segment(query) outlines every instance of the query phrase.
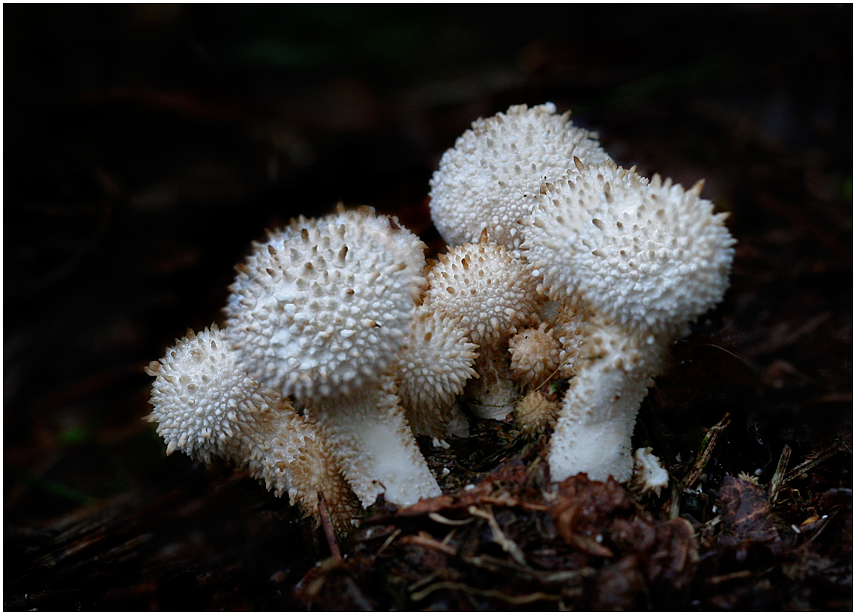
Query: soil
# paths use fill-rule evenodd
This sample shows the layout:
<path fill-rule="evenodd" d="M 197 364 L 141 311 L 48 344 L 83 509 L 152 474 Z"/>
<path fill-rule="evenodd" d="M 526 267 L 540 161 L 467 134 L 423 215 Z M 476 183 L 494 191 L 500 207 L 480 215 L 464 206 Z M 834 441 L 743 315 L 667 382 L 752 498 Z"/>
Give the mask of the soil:
<path fill-rule="evenodd" d="M 587 610 L 852 610 L 852 5 L 670 6 L 329 6 L 5 5 L 4 610 L 474 610 L 582 609 Z M 526 438 L 512 421 L 483 421 L 445 450 L 420 441 L 445 495 L 402 510 L 379 500 L 352 535 L 335 542 L 241 472 L 220 464 L 209 468 L 178 454 L 168 457 L 146 416 L 150 379 L 142 370 L 178 337 L 220 320 L 234 269 L 253 240 L 297 215 L 320 216 L 341 201 L 396 215 L 436 253 L 444 249 L 427 210 L 428 182 L 440 156 L 476 117 L 546 100 L 573 112 L 573 122 L 599 132 L 603 145 L 616 161 L 647 176 L 657 172 L 687 186 L 705 177 L 704 195 L 730 214 L 728 226 L 738 241 L 730 291 L 672 350 L 668 369 L 657 379 L 640 412 L 633 446 L 650 446 L 669 469 L 670 485 L 658 495 L 575 476 L 555 485 L 544 462 L 545 439 Z"/>

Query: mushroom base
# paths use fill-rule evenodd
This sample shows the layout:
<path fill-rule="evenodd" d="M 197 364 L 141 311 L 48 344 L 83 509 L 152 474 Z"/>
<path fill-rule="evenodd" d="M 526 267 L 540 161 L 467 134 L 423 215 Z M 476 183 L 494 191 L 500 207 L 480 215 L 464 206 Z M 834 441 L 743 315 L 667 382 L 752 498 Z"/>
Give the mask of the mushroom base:
<path fill-rule="evenodd" d="M 441 491 L 418 447 L 395 394 L 380 386 L 370 390 L 364 389 L 348 396 L 317 400 L 308 412 L 320 425 L 326 434 L 331 448 L 346 478 L 364 506 L 372 505 L 382 492 L 386 501 L 402 506 L 414 505 L 419 499 L 440 496 Z"/>
<path fill-rule="evenodd" d="M 584 355 L 577 363 L 577 375 L 572 379 L 551 441 L 548 459 L 552 479 L 557 482 L 579 473 L 586 473 L 590 479 L 604 481 L 610 476 L 622 483 L 631 478 L 633 467 L 631 439 L 638 411 L 660 363 L 663 346 L 656 342 L 645 343 L 638 337 L 627 335 L 618 325 L 601 325 L 584 349 Z"/>
<path fill-rule="evenodd" d="M 469 381 L 464 391 L 464 396 L 467 400 L 470 413 L 477 418 L 484 419 L 505 420 L 514 410 L 516 402 L 520 400 L 521 396 L 516 384 L 511 378 L 510 355 L 507 351 L 507 340 L 498 348 L 485 345 L 479 348 L 480 355 L 476 361 L 475 368 L 479 376 Z"/>

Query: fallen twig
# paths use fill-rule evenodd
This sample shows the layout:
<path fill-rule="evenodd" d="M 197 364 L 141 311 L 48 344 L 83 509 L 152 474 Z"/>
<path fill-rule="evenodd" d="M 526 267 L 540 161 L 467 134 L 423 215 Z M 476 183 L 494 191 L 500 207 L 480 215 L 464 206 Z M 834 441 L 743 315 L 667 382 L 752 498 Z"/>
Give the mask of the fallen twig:
<path fill-rule="evenodd" d="M 722 419 L 715 425 L 708 430 L 702 442 L 699 453 L 694 461 L 690 471 L 681 482 L 681 488 L 685 489 L 690 487 L 698 480 L 711 457 L 717 442 L 720 436 L 730 423 L 730 413 L 726 412 Z"/>
<path fill-rule="evenodd" d="M 528 604 L 539 601 L 551 601 L 556 602 L 561 599 L 561 595 L 555 595 L 538 592 L 521 596 L 513 596 L 494 590 L 487 590 L 474 587 L 462 583 L 454 582 L 441 582 L 429 586 L 422 590 L 411 595 L 411 599 L 416 602 L 420 601 L 432 593 L 439 590 L 445 589 L 458 590 L 470 594 L 488 598 L 494 598 L 508 603 L 517 605 Z"/>
<path fill-rule="evenodd" d="M 782 486 L 785 475 L 786 468 L 791 455 L 791 449 L 789 445 L 785 444 L 782 450 L 776 469 L 769 485 L 769 501 L 771 506 L 775 505 L 777 499 Z"/>

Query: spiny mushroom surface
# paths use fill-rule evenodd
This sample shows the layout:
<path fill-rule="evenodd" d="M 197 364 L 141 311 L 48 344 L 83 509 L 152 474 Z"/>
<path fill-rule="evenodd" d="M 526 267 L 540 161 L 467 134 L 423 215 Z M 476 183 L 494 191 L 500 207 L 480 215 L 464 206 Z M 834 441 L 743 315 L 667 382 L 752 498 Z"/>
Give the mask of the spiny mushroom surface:
<path fill-rule="evenodd" d="M 522 383 L 530 390 L 536 389 L 544 384 L 555 375 L 560 364 L 561 352 L 561 344 L 552 333 L 547 323 L 542 323 L 536 328 L 527 327 L 521 330 L 509 340 L 509 351 L 511 355 L 511 363 L 512 377 Z"/>
<path fill-rule="evenodd" d="M 277 426 L 277 419 L 284 413 L 297 415 L 289 401 L 271 389 L 263 389 L 237 364 L 237 356 L 225 338 L 225 331 L 213 325 L 197 334 L 191 331 L 168 350 L 162 359 L 149 365 L 146 372 L 155 378 L 150 399 L 153 409 L 147 420 L 158 423 L 157 432 L 165 439 L 168 455 L 178 449 L 196 459 L 210 464 L 212 456 L 228 460 L 247 460 L 258 453 L 258 441 L 254 436 L 266 431 L 262 440 L 269 440 Z"/>
<path fill-rule="evenodd" d="M 701 182 L 688 191 L 656 175 L 650 183 L 632 170 L 626 170 L 612 163 L 586 165 L 578 162 L 560 181 L 546 186 L 541 202 L 531 218 L 526 233 L 526 256 L 542 273 L 547 287 L 573 288 L 595 309 L 613 317 L 628 328 L 672 332 L 676 327 L 682 328 L 721 300 L 727 287 L 734 241 L 724 224 L 725 214 L 713 214 L 713 202 L 700 198 Z"/>
<path fill-rule="evenodd" d="M 466 381 L 478 375 L 473 367 L 476 360 L 478 346 L 469 341 L 468 332 L 460 326 L 460 318 L 451 318 L 438 311 L 426 309 L 424 305 L 417 308 L 411 320 L 410 335 L 402 351 L 396 374 L 397 389 L 409 423 L 416 434 L 442 439 L 451 433 L 462 436 L 460 428 L 467 425 L 466 419 L 460 411 L 455 399 L 463 392 Z"/>
<path fill-rule="evenodd" d="M 533 324 L 538 310 L 537 282 L 523 262 L 512 257 L 504 246 L 483 241 L 452 247 L 448 252 L 438 256 L 439 261 L 433 265 L 428 274 L 428 288 L 425 292 L 423 303 L 425 307 L 441 312 L 451 318 L 460 319 L 460 326 L 466 330 L 473 342 L 481 345 L 494 343 L 516 332 L 517 328 Z"/>
<path fill-rule="evenodd" d="M 409 333 L 409 320 L 425 281 L 421 274 L 425 263 L 422 242 L 390 217 L 376 216 L 370 207 L 354 211 L 342 211 L 316 220 L 298 219 L 283 231 L 271 234 L 267 242 L 258 244 L 240 271 L 226 308 L 229 338 L 247 371 L 262 382 L 304 402 L 330 441 L 332 452 L 358 497 L 366 506 L 385 490 L 389 502 L 406 505 L 441 493 L 398 407 L 398 396 L 389 390 L 386 374 L 397 359 Z"/>
<path fill-rule="evenodd" d="M 538 310 L 537 282 L 524 262 L 511 256 L 504 246 L 488 242 L 484 233 L 480 242 L 459 245 L 440 255 L 428 274 L 428 286 L 423 299 L 423 308 L 434 310 L 459 321 L 471 340 L 479 346 L 475 369 L 480 377 L 468 383 L 465 395 L 470 399 L 473 412 L 481 418 L 503 418 L 510 412 L 518 395 L 517 387 L 510 377 L 510 356 L 508 352 L 508 340 L 519 328 L 534 324 Z"/>
<path fill-rule="evenodd" d="M 477 241 L 486 230 L 490 241 L 504 245 L 516 253 L 522 239 L 517 221 L 531 212 L 538 202 L 541 182 L 558 180 L 572 164 L 575 156 L 587 162 L 603 162 L 610 159 L 600 146 L 595 134 L 575 126 L 569 119 L 570 112 L 558 115 L 554 104 L 548 103 L 529 108 L 525 105 L 518 105 L 487 119 L 477 119 L 471 126 L 442 157 L 438 168 L 431 180 L 430 204 L 432 218 L 441 235 L 450 246 Z"/>
<path fill-rule="evenodd" d="M 261 387 L 238 365 L 237 356 L 226 340 L 224 331 L 215 325 L 196 334 L 191 332 L 169 349 L 161 360 L 150 364 L 147 373 L 155 378 L 150 399 L 153 409 L 147 420 L 158 423 L 157 432 L 165 439 L 168 455 L 178 450 L 207 464 L 216 456 L 249 468 L 250 475 L 262 482 L 279 497 L 286 492 L 292 504 L 298 504 L 305 514 L 318 515 L 318 493 L 323 494 L 333 523 L 339 533 L 346 533 L 359 508 L 356 499 L 319 435 L 315 426 L 295 411 L 290 401 L 273 390 Z"/>
<path fill-rule="evenodd" d="M 548 398 L 538 390 L 533 390 L 517 402 L 514 411 L 514 416 L 521 430 L 530 437 L 541 435 L 549 428 L 554 426 L 560 411 L 560 406 L 558 402 Z"/>
<path fill-rule="evenodd" d="M 240 266 L 226 309 L 229 338 L 246 369 L 262 383 L 297 398 L 348 392 L 379 376 L 397 356 L 407 334 L 410 313 L 423 285 L 424 244 L 390 217 L 376 216 L 369 207 L 310 220 L 301 217 L 281 232 L 271 233 L 266 243 L 256 244 L 245 265 Z"/>

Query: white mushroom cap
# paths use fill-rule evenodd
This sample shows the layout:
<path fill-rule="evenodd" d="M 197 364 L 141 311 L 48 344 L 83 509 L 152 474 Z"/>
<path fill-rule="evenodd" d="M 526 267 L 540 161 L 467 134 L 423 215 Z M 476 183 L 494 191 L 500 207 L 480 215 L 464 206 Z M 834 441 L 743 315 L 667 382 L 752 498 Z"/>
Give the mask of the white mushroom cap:
<path fill-rule="evenodd" d="M 270 428 L 268 436 L 272 437 L 276 420 L 283 411 L 295 412 L 289 402 L 273 391 L 261 390 L 258 385 L 237 363 L 237 355 L 231 350 L 223 331 L 214 325 L 197 334 L 191 331 L 168 350 L 160 361 L 151 363 L 146 371 L 154 378 L 150 400 L 154 410 L 146 419 L 158 423 L 157 432 L 165 439 L 168 455 L 179 449 L 195 459 L 210 463 L 212 457 L 245 461 L 249 455 L 252 439 L 260 429 Z"/>
<path fill-rule="evenodd" d="M 257 245 L 238 274 L 225 310 L 228 316 L 228 335 L 247 371 L 264 384 L 296 398 L 346 393 L 376 378 L 393 362 L 406 338 L 410 313 L 424 283 L 424 245 L 415 235 L 400 227 L 394 217 L 376 216 L 370 207 L 353 211 L 344 211 L 318 219 L 293 221 L 287 229 L 270 235 L 266 242 Z"/>
<path fill-rule="evenodd" d="M 468 380 L 477 375 L 473 367 L 477 354 L 477 345 L 469 341 L 468 332 L 460 327 L 460 318 L 452 319 L 439 312 L 420 306 L 413 315 L 409 337 L 401 355 L 396 372 L 397 387 L 408 422 L 415 433 L 440 438 L 446 437 L 454 419 L 463 418 L 455 402 Z"/>
<path fill-rule="evenodd" d="M 524 246 L 526 256 L 542 274 L 553 295 L 577 292 L 597 310 L 616 319 L 627 327 L 675 333 L 721 300 L 728 284 L 734 241 L 724 224 L 726 214 L 714 214 L 712 202 L 700 198 L 701 182 L 688 191 L 655 175 L 650 183 L 632 170 L 625 170 L 612 163 L 585 165 L 578 162 L 565 178 L 546 187 L 539 206 L 529 219 Z"/>
<path fill-rule="evenodd" d="M 510 255 L 504 246 L 482 241 L 453 247 L 446 253 L 438 256 L 439 262 L 435 263 L 428 273 L 428 289 L 424 295 L 423 306 L 442 313 L 454 319 L 460 319 L 460 326 L 467 331 L 473 342 L 481 345 L 498 343 L 517 331 L 518 327 L 534 324 L 538 309 L 537 283 L 524 263 Z"/>
<path fill-rule="evenodd" d="M 531 212 L 537 203 L 542 182 L 558 180 L 572 164 L 574 155 L 586 162 L 602 162 L 610 159 L 596 140 L 596 134 L 573 126 L 568 113 L 557 115 L 555 105 L 548 103 L 530 108 L 525 105 L 515 105 L 491 118 L 476 120 L 471 126 L 442 157 L 438 168 L 431 180 L 430 206 L 433 222 L 449 246 L 477 241 L 486 229 L 490 241 L 515 249 L 521 243 L 518 221 Z"/>

